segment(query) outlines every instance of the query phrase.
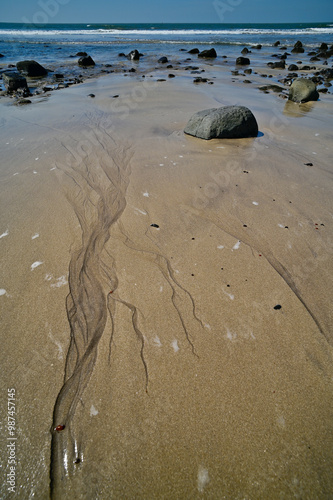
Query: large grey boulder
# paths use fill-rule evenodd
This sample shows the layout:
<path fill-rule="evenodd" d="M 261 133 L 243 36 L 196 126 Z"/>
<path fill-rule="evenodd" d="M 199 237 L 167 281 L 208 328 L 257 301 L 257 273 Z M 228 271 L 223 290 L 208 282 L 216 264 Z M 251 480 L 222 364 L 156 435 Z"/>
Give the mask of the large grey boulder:
<path fill-rule="evenodd" d="M 47 75 L 48 71 L 42 66 L 37 62 L 33 60 L 25 60 L 17 63 L 16 66 L 19 72 L 29 77 L 39 77 Z"/>
<path fill-rule="evenodd" d="M 208 109 L 196 113 L 191 117 L 184 130 L 185 133 L 202 139 L 209 140 L 215 138 L 233 138 L 256 137 L 258 134 L 258 127 L 256 119 L 250 110 L 243 106 L 224 106 L 226 107 Z"/>
<path fill-rule="evenodd" d="M 28 88 L 26 78 L 24 77 L 20 74 L 16 72 L 10 72 L 6 73 L 3 73 L 2 78 L 3 76 L 3 81 L 7 92 L 11 93 L 20 88 L 26 89 Z"/>
<path fill-rule="evenodd" d="M 300 103 L 305 102 L 318 100 L 319 94 L 316 88 L 316 84 L 310 79 L 304 78 L 296 78 L 293 82 L 289 90 L 289 100 Z"/>

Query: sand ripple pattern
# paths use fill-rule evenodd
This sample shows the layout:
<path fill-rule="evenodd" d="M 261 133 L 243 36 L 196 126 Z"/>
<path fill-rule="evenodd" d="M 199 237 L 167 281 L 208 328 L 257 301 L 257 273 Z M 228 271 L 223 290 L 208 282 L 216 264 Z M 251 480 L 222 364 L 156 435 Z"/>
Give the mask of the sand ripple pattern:
<path fill-rule="evenodd" d="M 103 261 L 103 253 L 110 234 L 111 227 L 120 217 L 126 206 L 125 196 L 129 181 L 130 171 L 131 149 L 123 144 L 119 146 L 116 142 L 100 124 L 95 124 L 91 138 L 92 146 L 87 154 L 79 157 L 67 142 L 62 145 L 69 151 L 65 164 L 57 164 L 69 200 L 79 221 L 82 231 L 82 246 L 72 254 L 69 269 L 69 293 L 66 304 L 70 330 L 70 343 L 66 363 L 64 382 L 55 403 L 52 430 L 51 457 L 51 498 L 63 498 L 66 476 L 71 475 L 76 459 L 75 441 L 71 424 L 77 405 L 90 378 L 96 360 L 98 343 L 104 331 L 107 319 L 109 306 L 107 296 L 109 290 L 117 287 L 117 279 L 114 269 L 105 265 Z M 132 312 L 134 324 L 136 324 L 136 311 L 134 306 L 128 305 Z M 54 429 L 58 426 L 66 426 L 59 432 Z"/>

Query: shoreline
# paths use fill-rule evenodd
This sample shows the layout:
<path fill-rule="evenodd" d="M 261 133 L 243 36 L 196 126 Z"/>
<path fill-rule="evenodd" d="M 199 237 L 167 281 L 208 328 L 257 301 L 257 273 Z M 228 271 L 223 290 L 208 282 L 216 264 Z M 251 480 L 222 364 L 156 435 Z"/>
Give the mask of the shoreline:
<path fill-rule="evenodd" d="M 63 424 L 67 425 L 60 449 L 68 451 L 67 469 L 56 455 L 52 466 L 54 482 L 63 474 L 64 480 L 53 491 L 73 497 L 182 498 L 225 497 L 278 498 L 292 494 L 321 498 L 332 488 L 332 315 L 332 158 L 330 133 L 333 113 L 333 98 L 327 93 L 317 102 L 294 106 L 273 93 L 263 94 L 255 86 L 263 77 L 250 75 L 257 83 L 232 82 L 229 70 L 199 62 L 214 85 L 194 83 L 188 71 L 175 78 L 158 82 L 168 70 L 154 70 L 153 77 L 107 75 L 55 92 L 31 106 L 15 107 L 1 98 L 2 151 L 0 232 L 5 265 L 1 286 L 2 316 L 6 337 L 2 358 L 5 384 L 16 387 L 20 408 L 16 430 L 21 454 L 18 467 L 21 495 L 48 499 L 51 443 L 62 435 L 50 429 Z M 198 110 L 230 104 L 247 105 L 258 120 L 260 135 L 254 139 L 201 141 L 182 133 L 190 116 Z M 80 353 L 102 325 L 102 333 L 90 364 L 81 372 L 86 382 L 75 389 L 79 402 L 67 415 L 64 396 L 53 414 L 57 397 L 62 387 L 67 353 L 67 374 L 76 373 L 70 330 Z M 2 484 L 2 498 L 8 494 Z"/>

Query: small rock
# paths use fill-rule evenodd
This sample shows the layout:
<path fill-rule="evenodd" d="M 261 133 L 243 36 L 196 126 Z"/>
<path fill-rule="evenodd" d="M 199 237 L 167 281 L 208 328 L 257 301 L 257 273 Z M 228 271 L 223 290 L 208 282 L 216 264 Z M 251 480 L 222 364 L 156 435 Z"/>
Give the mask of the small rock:
<path fill-rule="evenodd" d="M 206 78 L 198 77 L 194 79 L 193 82 L 196 83 L 207 83 L 208 81 L 208 79 Z"/>
<path fill-rule="evenodd" d="M 199 53 L 198 56 L 198 57 L 203 58 L 216 58 L 217 56 L 216 50 L 214 48 L 210 48 L 212 49 L 205 50 Z"/>
<path fill-rule="evenodd" d="M 297 41 L 294 46 L 294 47 L 291 52 L 294 53 L 304 53 L 304 49 L 302 43 L 303 42 Z"/>
<path fill-rule="evenodd" d="M 273 69 L 285 69 L 285 61 L 283 60 L 280 61 L 272 63 L 274 62 L 270 62 L 266 65 Z"/>
<path fill-rule="evenodd" d="M 168 58 L 165 56 L 161 57 L 158 61 L 159 63 L 164 64 L 168 63 Z"/>
<path fill-rule="evenodd" d="M 140 54 L 137 49 L 136 49 L 132 51 L 128 54 L 127 58 L 131 60 L 139 60 L 140 58 Z"/>
<path fill-rule="evenodd" d="M 318 92 L 316 88 L 316 84 L 310 79 L 304 78 L 297 78 L 292 84 L 289 90 L 289 100 L 300 103 L 305 102 L 318 100 L 319 96 Z"/>
<path fill-rule="evenodd" d="M 6 89 L 8 93 L 11 93 L 16 90 L 20 88 L 28 89 L 26 78 L 21 75 L 21 74 L 14 72 L 9 72 L 7 73 L 3 73 L 3 81 Z"/>
<path fill-rule="evenodd" d="M 19 99 L 17 102 L 18 105 L 24 105 L 31 104 L 32 102 L 31 100 L 22 98 L 23 99 Z"/>
<path fill-rule="evenodd" d="M 85 52 L 77 52 L 75 56 L 78 57 L 85 57 L 89 55 Z"/>
<path fill-rule="evenodd" d="M 78 61 L 78 65 L 82 67 L 96 66 L 94 60 L 90 57 L 92 56 L 82 56 Z"/>
<path fill-rule="evenodd" d="M 236 65 L 250 65 L 250 59 L 245 57 L 238 57 L 236 60 Z"/>
<path fill-rule="evenodd" d="M 190 50 L 189 49 L 188 53 L 193 54 L 199 54 L 200 51 L 198 50 L 200 49 L 194 48 Z"/>

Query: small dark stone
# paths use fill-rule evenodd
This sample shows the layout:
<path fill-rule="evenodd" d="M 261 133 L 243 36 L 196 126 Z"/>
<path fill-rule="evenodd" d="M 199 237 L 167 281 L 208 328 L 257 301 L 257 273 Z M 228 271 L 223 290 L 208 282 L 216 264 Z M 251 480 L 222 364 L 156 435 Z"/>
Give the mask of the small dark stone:
<path fill-rule="evenodd" d="M 198 77 L 194 79 L 193 82 L 196 83 L 207 83 L 208 81 L 208 79 L 206 78 Z"/>
<path fill-rule="evenodd" d="M 158 60 L 159 63 L 164 64 L 168 63 L 168 58 L 164 56 L 162 57 Z"/>
<path fill-rule="evenodd" d="M 278 305 L 274 306 L 274 310 L 278 310 L 282 309 L 282 306 L 280 304 L 276 304 Z"/>
<path fill-rule="evenodd" d="M 19 99 L 17 102 L 18 105 L 24 105 L 31 104 L 32 102 L 31 100 L 22 98 L 23 99 Z"/>
<path fill-rule="evenodd" d="M 127 58 L 131 60 L 139 60 L 140 58 L 140 54 L 137 49 L 136 49 L 132 51 L 128 54 Z"/>
<path fill-rule="evenodd" d="M 210 48 L 212 49 L 205 50 L 199 53 L 198 56 L 198 57 L 203 58 L 216 58 L 217 56 L 216 50 L 214 48 Z"/>
<path fill-rule="evenodd" d="M 0 58 L 6 57 L 2 54 L 0 54 Z"/>
<path fill-rule="evenodd" d="M 291 52 L 294 53 L 304 53 L 304 49 L 302 43 L 303 42 L 297 41 L 294 46 L 294 47 Z"/>
<path fill-rule="evenodd" d="M 158 225 L 154 223 L 149 226 L 156 228 L 159 228 L 159 225 Z"/>
<path fill-rule="evenodd" d="M 298 71 L 298 66 L 294 64 L 290 64 L 288 68 L 288 71 Z"/>
<path fill-rule="evenodd" d="M 280 41 L 277 41 L 272 45 L 276 47 L 280 45 Z"/>
<path fill-rule="evenodd" d="M 88 97 L 94 98 L 95 96 L 96 95 L 92 93 L 87 95 L 90 96 Z"/>
<path fill-rule="evenodd" d="M 80 57 L 84 57 L 88 55 L 86 52 L 79 52 L 75 54 L 77 55 L 75 56 Z"/>
<path fill-rule="evenodd" d="M 236 60 L 236 65 L 249 65 L 250 63 L 250 59 L 245 57 L 238 57 Z"/>
<path fill-rule="evenodd" d="M 168 74 L 168 78 L 175 78 L 175 75 L 173 74 Z"/>
<path fill-rule="evenodd" d="M 277 62 L 272 63 L 272 62 L 267 63 L 267 67 L 268 66 L 273 69 L 285 69 L 285 62 L 286 61 L 282 60 Z"/>
<path fill-rule="evenodd" d="M 78 61 L 78 65 L 82 67 L 95 66 L 95 62 L 94 61 L 91 57 L 92 56 L 82 56 L 84 57 L 80 57 L 80 59 Z"/>
<path fill-rule="evenodd" d="M 200 51 L 198 50 L 200 49 L 194 48 L 190 50 L 189 49 L 188 53 L 193 54 L 199 54 Z"/>
<path fill-rule="evenodd" d="M 246 47 L 244 47 L 241 52 L 243 54 L 248 54 L 250 52 L 248 48 Z"/>

